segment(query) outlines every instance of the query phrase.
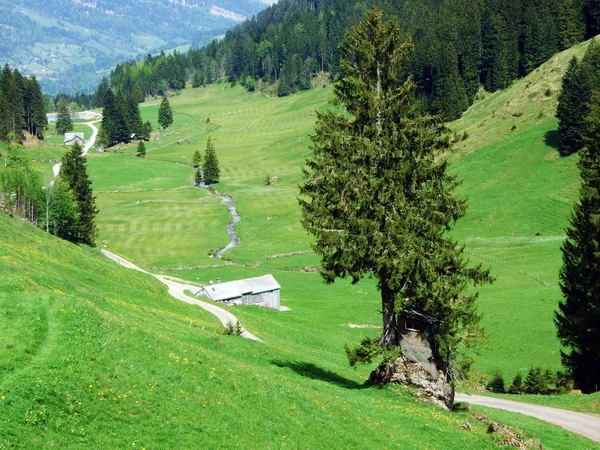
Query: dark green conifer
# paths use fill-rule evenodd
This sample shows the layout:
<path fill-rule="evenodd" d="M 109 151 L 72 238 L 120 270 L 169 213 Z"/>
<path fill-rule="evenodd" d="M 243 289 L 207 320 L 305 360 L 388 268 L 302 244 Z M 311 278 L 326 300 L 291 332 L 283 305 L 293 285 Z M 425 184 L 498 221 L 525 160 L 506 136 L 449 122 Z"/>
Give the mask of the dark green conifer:
<path fill-rule="evenodd" d="M 585 147 L 580 153 L 579 167 L 581 178 L 580 199 L 575 205 L 567 232 L 567 240 L 562 244 L 563 263 L 559 275 L 564 301 L 559 302 L 559 307 L 555 314 L 555 321 L 558 337 L 567 350 L 561 353 L 563 365 L 569 370 L 573 377 L 577 388 L 585 392 L 594 392 L 600 389 L 600 336 L 598 325 L 600 321 L 600 223 L 598 219 L 600 215 L 600 99 L 596 93 L 592 100 L 590 117 L 585 135 Z"/>
<path fill-rule="evenodd" d="M 218 183 L 220 178 L 220 171 L 218 161 L 215 150 L 214 145 L 210 136 L 209 137 L 207 143 L 206 151 L 204 156 L 203 167 L 203 179 L 206 184 L 211 184 Z"/>
<path fill-rule="evenodd" d="M 524 392 L 523 384 L 523 380 L 522 376 L 520 372 L 517 372 L 517 373 L 513 379 L 510 386 L 509 385 L 508 392 L 511 394 L 520 394 Z"/>
<path fill-rule="evenodd" d="M 130 137 L 125 119 L 123 115 L 123 107 L 110 88 L 106 93 L 104 99 L 104 103 L 102 123 L 102 127 L 106 141 L 105 144 L 111 146 L 121 142 L 128 142 Z"/>
<path fill-rule="evenodd" d="M 141 157 L 145 157 L 146 155 L 146 148 L 144 143 L 145 142 L 141 140 L 138 142 L 137 149 L 137 155 L 135 156 Z"/>
<path fill-rule="evenodd" d="M 8 103 L 5 98 L 4 93 L 0 90 L 0 140 L 5 141 L 8 139 L 8 135 L 11 130 L 11 118 L 9 110 Z"/>
<path fill-rule="evenodd" d="M 500 370 L 496 370 L 493 376 L 488 385 L 488 389 L 493 392 L 500 393 L 504 393 L 505 391 L 505 385 L 502 373 L 501 374 Z"/>
<path fill-rule="evenodd" d="M 431 105 L 432 112 L 440 115 L 443 119 L 448 121 L 458 119 L 461 115 L 469 106 L 469 101 L 466 93 L 464 84 L 458 72 L 458 62 L 456 52 L 452 44 L 445 44 L 441 52 L 439 70 L 436 79 L 432 96 Z"/>
<path fill-rule="evenodd" d="M 457 176 L 446 174 L 447 162 L 439 155 L 448 149 L 447 130 L 438 118 L 422 114 L 414 97 L 414 83 L 406 74 L 413 47 L 411 42 L 401 34 L 400 27 L 395 18 L 384 24 L 381 11 L 369 10 L 364 21 L 349 31 L 340 47 L 342 75 L 333 92 L 348 113 L 318 112 L 312 154 L 308 160 L 301 192 L 302 224 L 315 238 L 314 250 L 322 259 L 320 272 L 327 283 L 348 276 L 356 283 L 366 276 L 376 277 L 381 295 L 384 332 L 377 342 L 384 358 L 388 349 L 397 349 L 400 341 L 399 314 L 408 310 L 434 318 L 433 334 L 435 356 L 449 372 L 454 362 L 461 359 L 460 349 L 475 344 L 482 336 L 475 302 L 477 294 L 463 294 L 468 285 L 492 281 L 488 271 L 467 266 L 463 255 L 464 249 L 448 236 L 451 225 L 465 214 L 466 200 L 454 197 L 454 191 L 458 183 Z M 364 358 L 348 348 L 348 356 L 356 362 L 369 362 L 375 354 L 370 353 Z"/>
<path fill-rule="evenodd" d="M 71 112 L 69 108 L 67 100 L 65 97 L 61 97 L 58 104 L 57 117 L 56 126 L 56 130 L 57 134 L 62 134 L 73 131 L 73 125 L 71 117 Z"/>
<path fill-rule="evenodd" d="M 168 128 L 173 122 L 173 116 L 171 108 L 167 97 L 164 95 L 159 108 L 158 121 L 159 125 L 163 128 Z"/>
<path fill-rule="evenodd" d="M 41 139 L 43 139 L 43 133 L 48 124 L 46 113 L 44 98 L 40 87 L 35 76 L 25 80 L 24 103 L 26 121 L 26 125 L 29 132 Z"/>
<path fill-rule="evenodd" d="M 558 132 L 561 143 L 561 153 L 567 155 L 579 150 L 583 147 L 583 136 L 586 125 L 586 118 L 589 113 L 589 107 L 588 103 L 592 90 L 589 77 L 586 71 L 582 69 L 582 65 L 574 55 L 569 64 L 562 81 L 562 89 L 558 96 L 557 117 L 559 121 L 558 128 Z"/>
<path fill-rule="evenodd" d="M 203 83 L 204 82 L 202 74 L 200 70 L 196 70 L 195 69 L 192 83 L 192 87 L 195 88 L 199 88 Z"/>
<path fill-rule="evenodd" d="M 193 166 L 195 167 L 199 167 L 202 163 L 202 156 L 200 152 L 201 151 L 196 150 L 194 153 L 193 158 Z"/>
<path fill-rule="evenodd" d="M 558 24 L 558 33 L 559 49 L 564 50 L 580 42 L 584 39 L 586 29 L 585 20 L 583 12 L 583 3 L 579 0 L 562 0 L 559 7 Z"/>
<path fill-rule="evenodd" d="M 0 89 L 4 95 L 6 103 L 6 109 L 9 118 L 11 131 L 18 135 L 20 134 L 25 125 L 23 101 L 23 82 L 22 77 L 17 70 L 11 71 L 9 65 L 6 63 L 0 75 Z"/>
<path fill-rule="evenodd" d="M 94 246 L 97 233 L 95 218 L 98 212 L 96 207 L 90 180 L 89 179 L 86 168 L 87 164 L 80 145 L 76 142 L 62 159 L 62 165 L 60 175 L 62 179 L 69 187 L 73 194 L 77 216 L 76 230 L 74 234 L 74 242 Z"/>
<path fill-rule="evenodd" d="M 150 140 L 153 129 L 151 124 L 150 121 L 146 121 L 144 124 L 143 129 L 143 139 L 148 141 L 149 140 Z"/>

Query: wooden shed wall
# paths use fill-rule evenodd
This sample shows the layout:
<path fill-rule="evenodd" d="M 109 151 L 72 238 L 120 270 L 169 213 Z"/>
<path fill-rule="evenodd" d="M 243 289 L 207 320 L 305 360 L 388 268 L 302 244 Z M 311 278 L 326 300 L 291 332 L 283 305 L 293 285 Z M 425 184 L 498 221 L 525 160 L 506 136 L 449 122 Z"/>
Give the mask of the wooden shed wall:
<path fill-rule="evenodd" d="M 267 292 L 254 294 L 244 295 L 243 300 L 245 304 L 256 304 L 263 303 L 272 308 L 279 309 L 280 305 L 280 292 L 281 291 L 277 290 Z"/>

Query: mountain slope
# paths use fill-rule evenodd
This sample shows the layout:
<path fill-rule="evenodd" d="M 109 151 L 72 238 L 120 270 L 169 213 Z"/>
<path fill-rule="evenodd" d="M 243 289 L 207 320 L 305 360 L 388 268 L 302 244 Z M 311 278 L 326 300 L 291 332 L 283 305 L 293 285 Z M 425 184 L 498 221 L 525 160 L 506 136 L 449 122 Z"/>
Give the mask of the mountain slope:
<path fill-rule="evenodd" d="M 191 44 L 203 44 L 224 33 L 228 28 L 257 13 L 268 4 L 254 0 L 216 0 L 209 2 L 194 0 L 121 0 L 48 0 L 18 1 L 0 0 L 0 61 L 7 61 L 25 73 L 34 74 L 40 78 L 45 92 L 53 93 L 59 90 L 72 90 L 96 87 L 99 75 L 95 72 L 102 69 L 108 69 L 118 63 L 153 52 Z"/>

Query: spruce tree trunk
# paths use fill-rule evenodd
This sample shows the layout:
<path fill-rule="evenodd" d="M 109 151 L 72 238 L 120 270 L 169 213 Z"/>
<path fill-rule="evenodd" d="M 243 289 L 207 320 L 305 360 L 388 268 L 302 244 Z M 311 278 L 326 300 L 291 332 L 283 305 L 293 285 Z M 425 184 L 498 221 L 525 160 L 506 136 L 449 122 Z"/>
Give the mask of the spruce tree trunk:
<path fill-rule="evenodd" d="M 388 346 L 398 345 L 399 340 L 398 338 L 397 319 L 394 307 L 395 294 L 388 284 L 387 279 L 381 279 L 381 286 L 382 309 L 383 319 L 383 332 L 380 343 L 382 345 L 390 345 Z"/>

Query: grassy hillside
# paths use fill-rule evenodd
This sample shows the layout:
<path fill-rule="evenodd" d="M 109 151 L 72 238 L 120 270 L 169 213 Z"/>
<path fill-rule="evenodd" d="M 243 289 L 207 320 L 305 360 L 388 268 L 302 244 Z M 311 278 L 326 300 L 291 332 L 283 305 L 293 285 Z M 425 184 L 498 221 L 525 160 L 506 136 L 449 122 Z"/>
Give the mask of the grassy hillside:
<path fill-rule="evenodd" d="M 100 207 L 98 243 L 139 263 L 191 281 L 227 280 L 272 273 L 282 286 L 282 303 L 293 310 L 285 313 L 243 306 L 233 311 L 265 344 L 215 334 L 219 323 L 199 309 L 170 299 L 162 285 L 149 277 L 119 267 L 101 257 L 97 250 L 77 247 L 47 236 L 24 222 L 0 214 L 0 368 L 0 447 L 88 446 L 106 448 L 230 447 L 357 448 L 491 448 L 494 444 L 479 424 L 471 434 L 459 430 L 468 413 L 446 413 L 417 401 L 400 387 L 368 388 L 362 385 L 372 367 L 349 369 L 342 346 L 378 332 L 380 299 L 373 279 L 353 286 L 343 281 L 327 287 L 313 270 L 319 260 L 309 252 L 311 239 L 300 226 L 297 199 L 300 168 L 308 151 L 317 109 L 326 105 L 331 89 L 308 92 L 278 100 L 223 85 L 186 91 L 170 100 L 175 112 L 175 126 L 147 145 L 148 159 L 135 158 L 133 147 L 124 147 L 116 153 L 89 154 L 89 170 Z M 559 158 L 554 145 L 556 92 L 562 71 L 572 54 L 584 51 L 581 46 L 560 55 L 511 88 L 483 99 L 451 127 L 469 134 L 457 147 L 452 166 L 464 181 L 460 191 L 470 199 L 468 214 L 452 232 L 465 244 L 473 261 L 489 264 L 499 281 L 481 291 L 480 305 L 490 340 L 473 367 L 483 375 L 500 367 L 507 376 L 536 364 L 551 369 L 559 368 L 558 346 L 551 317 L 560 295 L 557 279 L 563 230 L 577 192 L 576 157 Z M 209 258 L 211 251 L 229 241 L 224 228 L 229 219 L 226 206 L 203 190 L 192 187 L 191 157 L 196 149 L 203 151 L 210 132 L 223 170 L 217 190 L 232 196 L 243 219 L 236 228 L 244 242 L 221 261 Z M 594 443 L 537 421 L 492 411 L 489 415 L 532 431 L 547 448 L 599 448 Z M 61 149 L 51 148 L 27 150 L 38 166 L 48 170 Z M 143 117 L 156 123 L 158 104 L 142 107 Z M 266 175 L 278 178 L 275 185 L 265 186 Z M 583 408 L 596 403 L 588 398 Z"/>
<path fill-rule="evenodd" d="M 194 150 L 204 151 L 209 132 L 214 139 L 222 170 L 221 182 L 215 188 L 233 197 L 243 220 L 235 227 L 244 243 L 223 256 L 232 264 L 218 269 L 177 271 L 178 275 L 205 282 L 216 277 L 227 280 L 253 273 L 284 273 L 291 286 L 284 286 L 284 299 L 306 300 L 293 288 L 304 284 L 301 271 L 318 265 L 318 259 L 310 253 L 310 239 L 299 223 L 300 211 L 296 201 L 303 162 L 308 153 L 315 119 L 314 110 L 325 106 L 332 92 L 328 89 L 303 93 L 284 98 L 270 98 L 220 84 L 203 89 L 189 90 L 170 100 L 175 112 L 175 125 L 164 136 L 148 145 L 148 160 L 140 161 L 126 154 L 134 151 L 126 148 L 118 155 L 90 156 L 90 170 L 95 183 L 115 189 L 137 184 L 140 178 L 155 179 L 157 169 L 170 173 L 176 168 L 178 179 L 163 183 L 168 192 L 153 192 L 164 182 L 151 183 L 139 192 L 98 195 L 101 211 L 99 218 L 101 239 L 108 241 L 108 248 L 155 267 L 180 269 L 221 264 L 206 256 L 225 241 L 224 224 L 216 224 L 227 208 L 218 202 L 205 203 L 205 208 L 217 208 L 221 213 L 198 212 L 198 222 L 179 210 L 176 202 L 205 201 L 206 192 L 196 189 L 176 189 L 180 186 L 190 186 L 194 170 L 181 164 L 190 164 Z M 503 92 L 483 96 L 460 120 L 450 125 L 461 137 L 466 130 L 468 137 L 456 144 L 451 167 L 464 182 L 458 193 L 469 198 L 468 215 L 458 223 L 453 235 L 466 244 L 471 260 L 489 265 L 498 282 L 481 290 L 480 306 L 489 338 L 488 346 L 476 357 L 475 370 L 484 374 L 500 368 L 508 377 L 537 365 L 555 370 L 560 368 L 559 349 L 551 316 L 560 297 L 557 275 L 561 260 L 559 248 L 578 187 L 576 155 L 561 159 L 556 149 L 556 98 L 564 68 L 573 54 L 582 55 L 585 44 L 562 53 Z M 164 229 L 180 254 L 151 253 L 152 235 L 138 232 L 149 205 L 161 212 L 155 230 Z M 131 166 L 127 182 L 114 181 L 110 171 Z M 156 122 L 157 104 L 142 107 L 144 118 Z M 379 296 L 373 289 L 365 298 L 375 310 Z M 134 209 L 124 207 L 144 199 L 163 203 L 142 203 Z M 190 234 L 195 234 L 193 253 L 186 249 Z M 267 175 L 278 179 L 276 185 L 264 186 Z M 327 302 L 324 290 L 317 289 L 320 301 Z M 177 222 L 182 233 L 172 232 Z M 204 232 L 193 231 L 198 225 Z"/>
<path fill-rule="evenodd" d="M 217 321 L 200 309 L 171 299 L 162 285 L 150 277 L 120 267 L 101 256 L 97 250 L 77 247 L 49 236 L 30 225 L 2 214 L 0 224 L 0 243 L 0 381 L 0 448 L 90 447 L 95 448 L 228 448 L 235 446 L 250 448 L 389 448 L 494 448 L 493 440 L 477 422 L 473 433 L 459 430 L 469 413 L 446 413 L 433 406 L 426 405 L 399 388 L 368 388 L 362 384 L 367 372 L 351 370 L 344 361 L 341 344 L 359 337 L 360 331 L 346 325 L 357 320 L 377 321 L 377 314 L 365 307 L 362 297 L 374 288 L 368 283 L 356 288 L 346 284 L 327 290 L 328 303 L 317 299 L 320 286 L 314 274 L 306 274 L 303 285 L 293 286 L 294 277 L 279 279 L 294 293 L 288 301 L 295 311 L 284 313 L 249 308 L 248 327 L 265 341 L 265 345 L 240 338 L 216 334 Z M 544 442 L 545 448 L 600 448 L 589 441 L 535 420 L 522 423 Z M 521 419 L 504 415 L 503 420 L 519 424 Z"/>

